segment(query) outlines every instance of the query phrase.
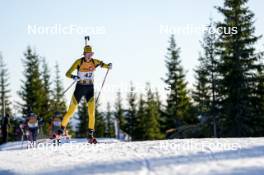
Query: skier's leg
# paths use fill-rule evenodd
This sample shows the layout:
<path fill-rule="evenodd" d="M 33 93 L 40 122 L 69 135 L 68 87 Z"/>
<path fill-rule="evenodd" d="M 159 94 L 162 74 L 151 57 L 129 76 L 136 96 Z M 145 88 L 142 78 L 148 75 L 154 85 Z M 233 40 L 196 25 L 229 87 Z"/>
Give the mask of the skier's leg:
<path fill-rule="evenodd" d="M 31 128 L 29 128 L 29 141 L 32 142 L 33 142 L 33 132 Z"/>
<path fill-rule="evenodd" d="M 33 147 L 36 147 L 37 146 L 36 142 L 37 138 L 37 134 L 38 130 L 39 129 L 35 128 L 33 129 L 32 130 L 32 141 Z"/>
<path fill-rule="evenodd" d="M 94 92 L 94 88 L 92 84 L 91 86 L 87 87 L 90 89 L 87 92 L 86 96 L 85 97 L 87 102 L 88 112 L 88 118 L 89 116 L 88 125 L 88 129 L 90 130 L 94 130 L 95 120 L 95 107 Z"/>
<path fill-rule="evenodd" d="M 88 127 L 89 129 L 94 130 L 95 120 L 95 102 L 94 97 L 91 97 L 88 102 L 88 117 L 89 115 Z"/>
<path fill-rule="evenodd" d="M 67 112 L 64 116 L 62 122 L 62 128 L 66 128 L 67 125 L 70 119 L 73 115 L 83 95 L 82 89 L 84 89 L 78 84 L 77 84 L 71 101 L 69 108 Z"/>
<path fill-rule="evenodd" d="M 32 128 L 29 128 L 28 131 L 28 141 L 27 148 L 33 148 L 33 133 Z"/>
<path fill-rule="evenodd" d="M 94 89 L 92 85 L 90 88 L 89 86 L 89 90 L 86 95 L 86 100 L 88 104 L 87 107 L 88 105 L 88 114 L 89 118 L 88 123 L 88 142 L 92 144 L 96 144 L 97 142 L 97 141 L 94 136 L 94 132 L 95 118 L 95 106 L 94 93 Z"/>
<path fill-rule="evenodd" d="M 67 112 L 64 116 L 62 122 L 62 127 L 64 127 L 64 129 L 67 125 L 70 119 L 73 115 L 73 114 L 75 111 L 77 107 L 78 103 L 74 95 L 73 95 L 70 105 Z"/>
<path fill-rule="evenodd" d="M 35 142 L 37 139 L 37 135 L 38 129 L 36 128 L 34 128 L 33 133 L 33 141 Z"/>

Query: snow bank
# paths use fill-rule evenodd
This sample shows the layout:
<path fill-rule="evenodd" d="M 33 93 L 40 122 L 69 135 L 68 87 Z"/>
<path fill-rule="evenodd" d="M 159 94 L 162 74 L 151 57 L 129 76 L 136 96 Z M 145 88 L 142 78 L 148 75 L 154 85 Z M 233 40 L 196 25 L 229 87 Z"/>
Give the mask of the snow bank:
<path fill-rule="evenodd" d="M 17 142 L 9 143 L 0 147 L 0 174 L 79 174 L 97 175 L 100 174 L 118 174 L 131 175 L 138 174 L 142 175 L 146 174 L 151 175 L 176 175 L 197 174 L 201 175 L 206 174 L 214 174 L 218 175 L 223 174 L 251 174 L 264 174 L 264 138 L 230 138 L 228 139 L 189 139 L 158 141 L 134 142 L 119 142 L 115 140 L 103 139 L 101 144 L 93 145 L 87 145 L 85 140 L 79 139 L 72 140 L 73 143 L 65 143 L 60 147 L 44 147 L 40 147 L 33 149 L 25 149 L 21 150 L 21 143 Z"/>

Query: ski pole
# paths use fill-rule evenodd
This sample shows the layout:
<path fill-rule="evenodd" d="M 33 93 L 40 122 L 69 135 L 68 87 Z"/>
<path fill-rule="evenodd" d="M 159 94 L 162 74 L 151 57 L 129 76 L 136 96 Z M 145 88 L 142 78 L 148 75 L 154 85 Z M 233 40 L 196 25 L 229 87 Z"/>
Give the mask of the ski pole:
<path fill-rule="evenodd" d="M 62 96 L 75 84 L 77 80 L 74 80 L 70 85 L 62 94 Z"/>
<path fill-rule="evenodd" d="M 110 69 L 108 69 L 106 73 L 102 84 L 100 90 L 96 99 L 96 102 L 95 102 L 97 105 L 97 102 L 100 96 L 101 92 L 106 80 L 108 74 Z"/>

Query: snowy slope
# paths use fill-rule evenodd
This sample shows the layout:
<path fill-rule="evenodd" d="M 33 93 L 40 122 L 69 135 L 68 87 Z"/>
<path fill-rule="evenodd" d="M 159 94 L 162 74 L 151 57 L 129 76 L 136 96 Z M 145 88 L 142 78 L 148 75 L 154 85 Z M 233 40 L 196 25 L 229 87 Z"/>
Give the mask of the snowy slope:
<path fill-rule="evenodd" d="M 162 141 L 132 142 L 113 142 L 108 140 L 111 143 L 103 143 L 95 145 L 87 145 L 81 140 L 73 140 L 78 142 L 71 144 L 64 143 L 61 147 L 41 147 L 34 149 L 29 149 L 19 150 L 21 146 L 20 142 L 9 143 L 0 147 L 0 174 L 70 174 L 87 174 L 91 175 L 96 174 L 122 174 L 127 175 L 131 174 L 149 175 L 196 174 L 200 175 L 207 174 L 213 174 L 217 175 L 226 174 L 235 174 L 240 175 L 251 174 L 264 174 L 264 138 L 232 138 L 228 139 L 189 139 Z M 103 142 L 107 142 L 107 140 L 101 140 Z"/>

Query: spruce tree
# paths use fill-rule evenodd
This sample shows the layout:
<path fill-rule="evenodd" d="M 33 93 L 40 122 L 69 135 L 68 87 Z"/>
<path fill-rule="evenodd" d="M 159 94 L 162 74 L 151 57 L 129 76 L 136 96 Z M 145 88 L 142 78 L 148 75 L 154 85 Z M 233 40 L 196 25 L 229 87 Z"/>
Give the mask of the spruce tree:
<path fill-rule="evenodd" d="M 18 93 L 21 98 L 22 102 L 20 105 L 22 109 L 22 113 L 26 116 L 29 112 L 33 112 L 35 113 L 41 117 L 43 110 L 43 105 L 44 101 L 43 97 L 45 97 L 45 91 L 43 83 L 41 77 L 41 73 L 39 67 L 39 56 L 34 52 L 32 50 L 29 46 L 24 54 L 25 58 L 22 60 L 24 65 L 24 80 L 22 80 L 21 90 Z"/>
<path fill-rule="evenodd" d="M 251 120 L 251 126 L 254 131 L 254 136 L 263 136 L 264 130 L 264 67 L 263 63 L 260 63 L 260 65 L 258 68 L 257 73 L 256 86 L 255 97 L 253 101 L 253 105 L 255 108 L 256 113 L 255 113 L 253 118 Z M 262 58 L 260 59 L 263 59 L 263 55 Z"/>
<path fill-rule="evenodd" d="M 95 126 L 96 136 L 99 137 L 105 137 L 106 130 L 105 127 L 106 129 L 106 124 L 104 115 L 102 113 L 99 109 L 100 105 L 99 100 L 98 100 L 95 107 Z"/>
<path fill-rule="evenodd" d="M 125 111 L 123 107 L 122 102 L 121 94 L 120 89 L 117 93 L 117 96 L 115 104 L 115 110 L 114 115 L 117 120 L 118 124 L 118 128 L 124 131 L 125 131 Z M 120 132 L 121 131 L 118 131 L 118 135 Z M 119 134 L 118 137 L 119 139 Z"/>
<path fill-rule="evenodd" d="M 7 139 L 9 140 L 13 140 L 15 136 L 15 131 L 14 133 L 15 127 L 15 121 L 13 117 L 12 116 L 11 104 L 10 99 L 10 93 L 11 91 L 9 85 L 10 85 L 8 80 L 9 78 L 8 70 L 5 63 L 1 53 L 0 51 L 0 112 L 1 110 L 0 119 L 0 127 L 3 123 L 3 120 L 4 116 L 9 115 L 9 127 L 7 131 Z M 4 127 L 3 125 L 2 127 Z M 1 138 L 0 140 L 2 140 Z"/>
<path fill-rule="evenodd" d="M 192 96 L 195 102 L 197 114 L 202 122 L 206 122 L 209 128 L 211 128 L 211 132 L 214 137 L 217 137 L 217 120 L 216 122 L 217 114 L 217 110 L 216 106 L 219 98 L 218 98 L 216 93 L 217 89 L 216 83 L 218 78 L 217 69 L 217 60 L 215 44 L 217 40 L 217 37 L 215 33 L 212 33 L 208 30 L 213 29 L 213 24 L 211 19 L 211 21 L 207 31 L 204 34 L 203 40 L 201 44 L 203 51 L 199 58 L 199 66 L 195 70 L 195 74 L 196 82 L 194 86 L 194 90 Z"/>
<path fill-rule="evenodd" d="M 137 130 L 137 134 L 135 140 L 143 140 L 145 139 L 144 135 L 146 131 L 146 126 L 147 128 L 146 124 L 148 121 L 148 119 L 146 115 L 146 102 L 145 102 L 143 94 L 140 94 L 139 97 L 138 105 L 137 110 L 137 114 L 136 114 L 139 121 L 138 120 Z"/>
<path fill-rule="evenodd" d="M 41 60 L 42 66 L 41 78 L 42 78 L 44 92 L 43 95 L 42 111 L 38 114 L 44 119 L 45 123 L 44 124 L 44 132 L 47 132 L 48 126 L 49 128 L 49 123 L 50 119 L 52 116 L 54 112 L 52 110 L 51 93 L 51 89 L 50 72 L 49 67 L 47 62 L 45 58 L 41 58 L 43 59 Z"/>
<path fill-rule="evenodd" d="M 1 112 L 1 116 L 3 116 L 8 113 L 9 114 L 11 114 L 11 110 L 10 106 L 11 104 L 10 99 L 10 95 L 11 89 L 10 91 L 9 85 L 10 85 L 8 81 L 9 78 L 8 73 L 8 69 L 7 69 L 2 56 L 0 52 L 0 97 L 1 103 L 0 101 L 1 109 L 0 107 Z"/>
<path fill-rule="evenodd" d="M 51 88 L 50 73 L 49 67 L 47 62 L 45 58 L 43 58 L 42 61 L 42 76 L 45 93 L 46 99 L 45 98 L 46 102 L 46 105 L 49 106 L 51 92 Z"/>
<path fill-rule="evenodd" d="M 152 91 L 150 85 L 151 84 L 147 84 L 146 91 L 147 100 L 146 101 L 146 112 L 144 116 L 145 117 L 144 124 L 145 122 L 143 137 L 144 140 L 152 140 L 161 139 L 162 137 L 161 133 L 160 132 L 159 117 L 160 117 L 159 113 L 158 104 L 155 100 L 155 95 Z"/>
<path fill-rule="evenodd" d="M 55 68 L 55 72 L 54 87 L 52 93 L 52 104 L 53 112 L 59 111 L 60 112 L 65 112 L 66 110 L 66 104 L 65 99 L 63 93 L 64 90 L 63 85 L 60 74 L 60 71 L 58 63 L 56 63 Z"/>
<path fill-rule="evenodd" d="M 128 108 L 126 112 L 126 124 L 125 131 L 131 136 L 132 140 L 135 140 L 137 133 L 138 135 L 136 128 L 138 125 L 138 119 L 136 113 L 137 113 L 136 104 L 136 97 L 135 88 L 131 82 L 130 91 L 129 91 L 127 96 L 128 104 Z"/>
<path fill-rule="evenodd" d="M 221 77 L 219 80 L 219 92 L 221 96 L 221 132 L 222 136 L 229 136 L 233 137 L 250 136 L 254 135 L 254 131 L 252 129 L 251 120 L 256 112 L 252 102 L 253 93 L 255 88 L 254 84 L 254 80 L 256 77 L 257 67 L 256 62 L 256 58 L 253 56 L 255 51 L 254 45 L 259 38 L 255 36 L 254 15 L 247 6 L 247 0 L 225 0 L 223 7 L 217 7 L 218 11 L 223 15 L 224 19 L 222 22 L 218 22 L 217 27 L 222 28 L 222 32 L 219 37 L 219 41 L 217 43 L 217 47 L 220 60 L 218 68 Z M 232 32 L 229 31 L 233 28 Z"/>
<path fill-rule="evenodd" d="M 187 83 L 185 79 L 185 75 L 183 67 L 182 67 L 180 58 L 179 54 L 180 50 L 176 45 L 175 40 L 173 35 L 172 35 L 169 40 L 170 45 L 168 49 L 168 53 L 166 57 L 166 61 L 165 61 L 167 69 L 166 77 L 164 81 L 171 91 L 168 93 L 166 110 L 167 114 L 166 119 L 166 128 L 168 129 L 183 125 L 183 124 L 188 123 L 192 121 L 192 119 L 189 113 L 190 107 L 190 99 L 188 96 Z"/>
<path fill-rule="evenodd" d="M 210 93 L 208 75 L 209 77 L 209 72 L 208 72 L 204 63 L 205 58 L 201 56 L 200 56 L 198 60 L 199 60 L 200 64 L 194 71 L 195 71 L 195 76 L 196 82 L 194 85 L 194 90 L 192 93 L 193 101 L 194 99 L 196 107 L 197 111 L 197 114 L 201 117 L 207 118 L 209 114 L 210 110 Z"/>
<path fill-rule="evenodd" d="M 166 114 L 165 110 L 166 106 L 162 104 L 162 102 L 160 98 L 160 95 L 157 89 L 156 89 L 154 93 L 155 102 L 156 102 L 159 113 L 159 124 L 161 133 L 163 133 L 164 134 L 166 130 Z"/>
<path fill-rule="evenodd" d="M 110 137 L 111 138 L 115 137 L 115 131 L 114 124 L 114 120 L 112 116 L 112 113 L 110 104 L 108 101 L 107 105 L 106 120 L 106 137 Z"/>

